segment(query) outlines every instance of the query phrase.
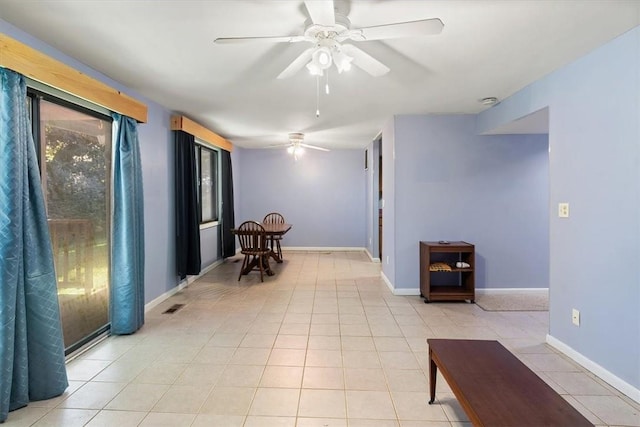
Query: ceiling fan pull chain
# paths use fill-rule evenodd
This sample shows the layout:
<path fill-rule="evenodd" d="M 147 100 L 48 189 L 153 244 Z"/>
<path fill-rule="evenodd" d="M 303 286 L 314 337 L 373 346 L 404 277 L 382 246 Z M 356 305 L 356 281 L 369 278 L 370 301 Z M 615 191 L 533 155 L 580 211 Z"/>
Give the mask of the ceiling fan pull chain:
<path fill-rule="evenodd" d="M 319 104 L 319 76 L 316 76 L 316 107 L 317 107 L 316 112 L 316 116 L 318 119 L 320 115 Z"/>

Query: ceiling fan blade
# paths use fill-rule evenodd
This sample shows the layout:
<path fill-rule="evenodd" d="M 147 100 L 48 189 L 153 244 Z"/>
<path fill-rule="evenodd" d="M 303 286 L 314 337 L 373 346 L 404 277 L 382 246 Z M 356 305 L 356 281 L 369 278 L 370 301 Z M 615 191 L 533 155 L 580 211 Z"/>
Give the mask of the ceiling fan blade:
<path fill-rule="evenodd" d="M 344 53 L 353 58 L 352 63 L 373 76 L 378 77 L 383 75 L 391 71 L 388 67 L 365 52 L 351 44 L 344 44 L 340 47 Z"/>
<path fill-rule="evenodd" d="M 327 152 L 331 150 L 324 148 L 316 146 L 303 143 L 299 143 L 299 145 L 303 147 Z"/>
<path fill-rule="evenodd" d="M 307 37 L 303 36 L 266 36 L 264 37 L 241 37 L 219 38 L 215 39 L 213 43 L 220 44 L 233 44 L 252 43 L 256 42 L 281 43 L 291 43 L 303 41 L 307 41 Z"/>
<path fill-rule="evenodd" d="M 351 38 L 355 40 L 376 40 L 419 36 L 428 35 L 433 35 L 441 33 L 444 26 L 441 20 L 437 18 L 430 19 L 382 25 L 362 28 L 353 30 Z"/>
<path fill-rule="evenodd" d="M 311 59 L 314 48 L 307 49 L 301 54 L 283 71 L 276 77 L 279 79 L 284 79 L 292 76 L 305 66 Z"/>
<path fill-rule="evenodd" d="M 305 4 L 312 22 L 317 25 L 328 26 L 335 26 L 335 17 L 334 4 L 333 0 L 305 0 Z"/>
<path fill-rule="evenodd" d="M 264 148 L 272 149 L 273 148 L 286 148 L 291 146 L 293 144 L 289 143 L 284 143 L 286 144 L 274 144 L 265 146 Z"/>

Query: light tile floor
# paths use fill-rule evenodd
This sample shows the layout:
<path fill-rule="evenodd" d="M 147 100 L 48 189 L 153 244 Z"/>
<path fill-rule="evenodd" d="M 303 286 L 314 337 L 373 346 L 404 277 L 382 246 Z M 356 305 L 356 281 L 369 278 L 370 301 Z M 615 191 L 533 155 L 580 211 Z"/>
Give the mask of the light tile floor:
<path fill-rule="evenodd" d="M 10 414 L 6 426 L 131 426 L 358 427 L 438 427 L 471 425 L 444 380 L 437 381 L 437 405 L 428 405 L 427 337 L 498 339 L 597 426 L 640 426 L 640 406 L 544 343 L 548 327 L 548 312 L 485 312 L 473 303 L 425 303 L 417 296 L 394 296 L 380 277 L 380 265 L 371 262 L 363 252 L 285 252 L 285 263 L 273 267 L 277 274 L 261 283 L 256 272 L 237 280 L 240 264 L 237 257 L 227 261 L 147 313 L 145 326 L 134 335 L 110 337 L 68 364 L 70 387 L 62 397 L 34 403 Z M 162 314 L 173 304 L 185 304 L 174 314 Z"/>

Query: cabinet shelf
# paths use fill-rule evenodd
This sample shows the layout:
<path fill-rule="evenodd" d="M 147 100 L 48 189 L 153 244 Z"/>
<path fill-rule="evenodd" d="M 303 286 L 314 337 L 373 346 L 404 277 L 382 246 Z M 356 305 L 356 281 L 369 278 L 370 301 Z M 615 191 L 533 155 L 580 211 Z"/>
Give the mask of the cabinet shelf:
<path fill-rule="evenodd" d="M 473 244 L 461 241 L 448 243 L 430 242 L 420 242 L 420 292 L 426 303 L 433 301 L 444 301 L 467 300 L 474 303 L 475 297 L 475 248 Z M 430 266 L 435 263 L 444 263 L 452 268 L 449 270 L 440 270 L 430 271 Z M 457 262 L 466 262 L 471 267 L 459 268 L 455 267 Z"/>

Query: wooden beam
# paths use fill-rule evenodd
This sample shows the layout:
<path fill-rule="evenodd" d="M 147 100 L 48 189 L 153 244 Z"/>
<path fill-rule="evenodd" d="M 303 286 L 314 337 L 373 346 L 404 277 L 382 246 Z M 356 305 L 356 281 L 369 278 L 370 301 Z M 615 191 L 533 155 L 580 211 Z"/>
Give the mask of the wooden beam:
<path fill-rule="evenodd" d="M 14 71 L 47 85 L 71 94 L 103 107 L 109 110 L 132 118 L 143 123 L 147 123 L 147 106 L 139 101 L 126 95 L 115 89 L 75 69 L 5 35 L 0 32 L 0 66 Z"/>
<path fill-rule="evenodd" d="M 181 115 L 175 115 L 171 117 L 171 130 L 181 130 L 194 136 L 212 145 L 230 152 L 234 149 L 232 143 L 214 132 L 186 117 Z"/>

